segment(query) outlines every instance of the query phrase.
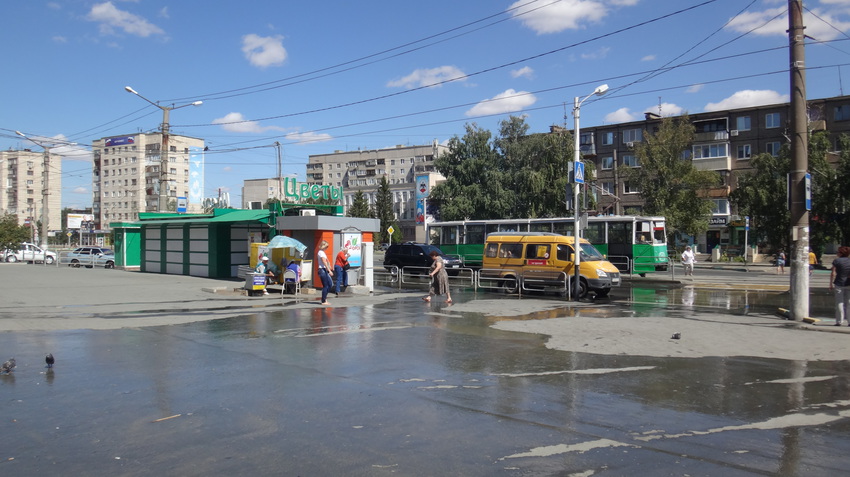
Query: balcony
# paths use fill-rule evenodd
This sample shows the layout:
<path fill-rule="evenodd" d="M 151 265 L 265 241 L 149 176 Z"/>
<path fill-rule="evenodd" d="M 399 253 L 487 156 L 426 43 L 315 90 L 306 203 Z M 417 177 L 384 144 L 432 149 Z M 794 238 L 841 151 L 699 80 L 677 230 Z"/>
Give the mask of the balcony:
<path fill-rule="evenodd" d="M 729 156 L 725 156 L 721 157 L 705 158 L 694 159 L 692 161 L 695 167 L 699 170 L 714 170 L 712 171 L 728 170 L 732 170 L 732 158 Z"/>
<path fill-rule="evenodd" d="M 729 139 L 729 133 L 724 130 L 720 131 L 700 132 L 694 134 L 694 143 L 707 142 L 712 142 L 725 141 Z"/>

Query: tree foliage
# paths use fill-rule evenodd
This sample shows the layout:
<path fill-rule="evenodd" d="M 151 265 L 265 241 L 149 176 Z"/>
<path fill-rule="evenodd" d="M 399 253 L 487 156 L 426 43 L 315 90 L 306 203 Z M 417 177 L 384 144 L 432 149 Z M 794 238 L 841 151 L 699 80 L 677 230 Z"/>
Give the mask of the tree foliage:
<path fill-rule="evenodd" d="M 750 165 L 752 171 L 741 174 L 737 180 L 737 187 L 730 195 L 730 200 L 737 208 L 740 215 L 750 216 L 751 224 L 759 240 L 776 249 L 787 249 L 790 224 L 790 213 L 787 206 L 787 177 L 790 167 L 790 152 L 787 146 L 783 146 L 778 156 L 767 153 L 758 154 L 750 158 Z"/>
<path fill-rule="evenodd" d="M 393 209 L 393 200 L 391 191 L 386 176 L 382 176 L 380 180 L 376 196 L 374 214 L 380 221 L 380 225 L 381 229 L 379 233 L 380 242 L 387 243 L 391 241 L 390 235 L 387 231 L 391 225 L 396 232 L 393 236 L 393 242 L 397 242 L 401 240 L 401 231 L 395 216 Z"/>
<path fill-rule="evenodd" d="M 29 227 L 22 226 L 18 224 L 18 219 L 16 215 L 8 213 L 0 216 L 0 250 L 7 250 L 5 249 L 15 250 L 19 249 L 21 243 L 26 242 L 30 237 L 30 231 Z"/>
<path fill-rule="evenodd" d="M 372 218 L 373 216 L 369 204 L 362 190 L 358 190 L 353 197 L 352 203 L 347 212 L 347 217 Z"/>
<path fill-rule="evenodd" d="M 669 235 L 678 232 L 690 235 L 698 235 L 708 230 L 708 220 L 714 206 L 708 195 L 709 189 L 720 184 L 720 175 L 715 171 L 699 170 L 685 153 L 690 150 L 693 141 L 695 129 L 687 115 L 679 117 L 663 119 L 657 132 L 645 135 L 644 141 L 635 144 L 635 151 L 640 167 L 626 170 L 624 175 L 640 192 L 645 202 L 643 210 L 646 215 L 657 215 L 666 217 Z"/>
<path fill-rule="evenodd" d="M 500 123 L 499 137 L 493 138 L 490 132 L 468 123 L 464 136 L 451 138 L 448 144 L 449 152 L 435 159 L 435 167 L 447 180 L 432 189 L 430 200 L 439 204 L 440 220 L 490 219 L 564 216 L 566 212 L 564 199 L 567 180 L 567 167 L 571 159 L 572 137 L 567 134 L 547 134 L 527 135 L 528 127 L 523 118 L 513 116 Z"/>

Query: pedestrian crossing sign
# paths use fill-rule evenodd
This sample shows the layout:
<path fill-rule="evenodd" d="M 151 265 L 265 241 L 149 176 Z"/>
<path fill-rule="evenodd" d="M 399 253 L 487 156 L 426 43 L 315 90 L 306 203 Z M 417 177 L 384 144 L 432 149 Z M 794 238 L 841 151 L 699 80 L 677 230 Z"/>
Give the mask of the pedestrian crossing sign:
<path fill-rule="evenodd" d="M 574 167 L 573 182 L 579 184 L 585 183 L 585 166 L 583 162 L 577 161 L 574 163 Z"/>

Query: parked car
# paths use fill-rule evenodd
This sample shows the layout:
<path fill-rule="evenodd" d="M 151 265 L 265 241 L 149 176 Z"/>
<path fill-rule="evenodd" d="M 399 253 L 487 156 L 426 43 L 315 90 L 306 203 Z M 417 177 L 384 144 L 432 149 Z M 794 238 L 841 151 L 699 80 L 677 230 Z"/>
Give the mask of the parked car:
<path fill-rule="evenodd" d="M 78 268 L 82 265 L 87 268 L 91 268 L 95 266 L 107 268 L 114 268 L 115 260 L 114 253 L 112 249 L 101 247 L 94 247 L 88 246 L 78 248 L 63 257 L 63 263 L 67 263 L 70 266 Z"/>
<path fill-rule="evenodd" d="M 431 266 L 433 259 L 429 256 L 435 249 L 442 258 L 448 274 L 452 276 L 458 275 L 463 265 L 462 261 L 458 258 L 445 255 L 440 249 L 432 245 L 420 244 L 409 242 L 407 243 L 391 245 L 387 250 L 385 256 L 384 264 L 388 271 L 391 271 L 393 266 L 400 268 L 409 267 L 419 267 L 419 270 L 414 270 L 414 273 L 425 273 L 427 268 Z"/>
<path fill-rule="evenodd" d="M 57 257 L 56 253 L 44 249 L 34 244 L 25 242 L 21 244 L 20 248 L 17 250 L 3 250 L 3 259 L 7 262 L 17 262 L 21 261 L 38 263 L 43 262 L 49 264 L 54 263 Z"/>

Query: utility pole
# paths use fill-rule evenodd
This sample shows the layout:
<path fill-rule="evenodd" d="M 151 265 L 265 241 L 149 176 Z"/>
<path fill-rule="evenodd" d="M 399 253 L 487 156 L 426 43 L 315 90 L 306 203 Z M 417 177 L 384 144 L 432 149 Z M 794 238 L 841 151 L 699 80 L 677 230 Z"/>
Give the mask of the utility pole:
<path fill-rule="evenodd" d="M 49 147 L 41 142 L 30 137 L 19 131 L 15 131 L 17 135 L 21 136 L 43 148 L 43 167 L 42 196 L 42 202 L 41 235 L 40 239 L 42 248 L 47 251 L 48 245 L 49 221 L 49 188 L 50 166 L 50 152 Z M 35 227 L 34 221 L 31 225 L 34 235 Z"/>
<path fill-rule="evenodd" d="M 788 0 L 791 104 L 791 169 L 788 179 L 789 202 L 791 219 L 791 318 L 796 321 L 801 321 L 809 315 L 809 280 L 808 269 L 809 231 L 809 211 L 811 207 L 810 180 L 808 173 L 808 122 L 806 98 L 804 32 L 802 13 L 803 9 L 802 0 Z"/>
<path fill-rule="evenodd" d="M 160 212 L 168 212 L 168 187 L 169 159 L 169 143 L 170 121 L 169 117 L 171 110 L 178 109 L 189 106 L 199 106 L 203 104 L 202 100 L 178 106 L 162 106 L 158 102 L 154 102 L 143 96 L 129 86 L 125 86 L 125 91 L 141 98 L 152 105 L 162 110 L 163 116 L 161 127 L 161 143 L 160 160 L 159 183 L 158 208 Z"/>

